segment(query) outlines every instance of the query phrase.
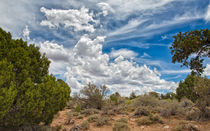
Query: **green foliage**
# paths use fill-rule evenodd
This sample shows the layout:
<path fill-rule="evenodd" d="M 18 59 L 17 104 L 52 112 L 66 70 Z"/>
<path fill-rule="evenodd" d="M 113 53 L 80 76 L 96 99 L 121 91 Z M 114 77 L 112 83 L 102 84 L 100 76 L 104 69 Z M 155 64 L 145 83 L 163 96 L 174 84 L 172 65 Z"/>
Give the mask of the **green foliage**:
<path fill-rule="evenodd" d="M 116 104 L 117 106 L 119 104 L 120 98 L 121 97 L 119 93 L 117 92 L 111 95 L 110 96 L 110 100 Z"/>
<path fill-rule="evenodd" d="M 76 113 L 77 112 L 80 112 L 81 110 L 81 106 L 78 104 L 75 108 Z"/>
<path fill-rule="evenodd" d="M 180 81 L 179 86 L 176 90 L 176 92 L 178 100 L 181 100 L 181 98 L 185 97 L 189 99 L 194 102 L 198 99 L 198 96 L 194 89 L 194 88 L 196 84 L 196 80 L 198 76 L 192 75 L 188 75 L 184 81 L 185 82 Z"/>
<path fill-rule="evenodd" d="M 163 94 L 161 94 L 161 99 L 171 99 L 171 100 L 176 98 L 176 94 L 171 92 L 166 93 L 165 95 Z"/>
<path fill-rule="evenodd" d="M 86 103 L 88 107 L 91 108 L 101 109 L 104 103 L 104 99 L 108 92 L 108 88 L 105 85 L 98 88 L 95 86 L 97 85 L 91 84 L 89 82 L 88 86 L 86 86 L 80 91 L 82 95 L 83 95 L 86 97 L 79 99 L 85 102 L 85 105 Z"/>
<path fill-rule="evenodd" d="M 155 92 L 149 92 L 149 96 L 150 96 L 154 97 L 159 98 L 159 93 Z"/>
<path fill-rule="evenodd" d="M 70 89 L 68 85 L 62 80 L 58 80 L 53 76 L 48 74 L 48 70 L 50 62 L 45 55 L 41 55 L 38 48 L 33 45 L 29 45 L 21 39 L 13 40 L 10 33 L 5 32 L 0 27 L 0 108 L 0 126 L 13 127 L 21 126 L 36 125 L 43 121 L 46 125 L 52 122 L 53 117 L 58 111 L 63 109 L 70 97 Z"/>
<path fill-rule="evenodd" d="M 131 99 L 135 99 L 137 97 L 135 93 L 136 92 L 133 92 L 131 93 L 129 98 Z"/>
<path fill-rule="evenodd" d="M 192 71 L 192 73 L 201 74 L 202 74 L 203 70 L 204 70 L 203 63 L 203 57 L 210 57 L 210 30 L 206 29 L 199 30 L 201 31 L 196 30 L 183 33 L 180 32 L 180 33 L 175 36 L 174 37 L 174 41 L 171 47 L 170 46 L 171 52 L 172 56 L 173 54 L 172 61 L 173 63 L 177 62 L 182 63 L 182 66 L 186 66 L 186 67 L 190 66 L 190 68 Z M 196 55 L 194 58 L 193 55 L 196 54 Z"/>
<path fill-rule="evenodd" d="M 201 113 L 201 118 L 204 119 L 210 119 L 210 79 L 206 78 L 198 77 L 197 79 L 197 83 L 195 87 L 195 91 L 198 95 L 199 96 L 196 102 L 197 107 L 200 109 Z"/>

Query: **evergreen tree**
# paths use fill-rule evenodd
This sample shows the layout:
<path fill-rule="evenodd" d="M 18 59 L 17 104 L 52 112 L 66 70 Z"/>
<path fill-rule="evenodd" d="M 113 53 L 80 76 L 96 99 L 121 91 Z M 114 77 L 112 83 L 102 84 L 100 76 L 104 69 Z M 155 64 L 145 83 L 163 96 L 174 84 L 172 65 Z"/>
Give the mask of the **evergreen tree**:
<path fill-rule="evenodd" d="M 39 48 L 34 45 L 29 45 L 21 39 L 14 40 L 11 35 L 0 28 L 0 126 L 8 126 L 12 127 L 23 126 L 27 126 L 40 124 L 41 121 L 47 124 L 51 123 L 53 117 L 58 111 L 63 109 L 70 97 L 70 88 L 64 81 L 60 80 L 56 80 L 56 78 L 48 73 L 50 62 L 47 57 L 39 52 Z"/>

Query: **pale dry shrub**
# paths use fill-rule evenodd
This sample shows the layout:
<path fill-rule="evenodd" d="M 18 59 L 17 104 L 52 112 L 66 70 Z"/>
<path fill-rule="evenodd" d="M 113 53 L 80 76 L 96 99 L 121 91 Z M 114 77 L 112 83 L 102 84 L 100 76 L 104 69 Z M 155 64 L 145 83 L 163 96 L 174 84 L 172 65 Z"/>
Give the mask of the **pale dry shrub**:
<path fill-rule="evenodd" d="M 117 122 L 114 124 L 113 131 L 130 131 L 130 129 L 127 123 L 121 122 Z"/>
<path fill-rule="evenodd" d="M 83 130 L 89 130 L 90 129 L 90 125 L 88 121 L 86 120 L 82 122 L 80 126 Z"/>

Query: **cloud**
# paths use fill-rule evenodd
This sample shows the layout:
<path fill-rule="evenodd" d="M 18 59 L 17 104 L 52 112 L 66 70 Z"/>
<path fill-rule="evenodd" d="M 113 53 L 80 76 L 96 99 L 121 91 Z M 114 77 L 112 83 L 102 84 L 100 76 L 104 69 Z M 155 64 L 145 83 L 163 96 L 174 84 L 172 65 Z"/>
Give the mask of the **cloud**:
<path fill-rule="evenodd" d="M 23 36 L 26 40 L 30 40 L 30 31 L 28 27 L 28 25 L 26 25 L 24 30 L 23 31 Z"/>
<path fill-rule="evenodd" d="M 46 53 L 46 56 L 51 59 L 55 61 L 69 61 L 69 59 L 70 57 L 69 58 L 70 53 L 69 55 L 69 50 L 66 49 L 62 46 L 64 45 L 57 45 L 59 44 L 52 42 L 46 41 L 40 44 L 40 50 L 42 53 Z"/>
<path fill-rule="evenodd" d="M 60 9 L 47 9 L 44 7 L 43 7 L 39 10 L 46 15 L 46 20 L 41 21 L 40 25 L 44 26 L 48 26 L 50 28 L 57 28 L 63 26 L 68 29 L 71 27 L 73 27 L 75 31 L 85 31 L 93 33 L 95 31 L 94 26 L 89 22 L 96 23 L 96 22 L 93 18 L 93 14 L 89 13 L 89 9 L 84 7 L 83 7 L 79 10 L 70 9 L 66 10 Z"/>
<path fill-rule="evenodd" d="M 112 36 L 124 34 L 135 31 L 139 25 L 140 25 L 147 21 L 145 18 L 145 20 L 133 19 L 129 21 L 128 24 L 125 25 L 118 29 L 113 32 L 111 32 L 107 35 L 109 36 Z"/>
<path fill-rule="evenodd" d="M 209 76 L 210 76 L 210 64 L 207 64 L 205 69 L 204 70 L 204 75 Z"/>
<path fill-rule="evenodd" d="M 207 9 L 206 16 L 205 14 L 205 19 L 206 21 L 210 21 L 210 4 Z"/>
<path fill-rule="evenodd" d="M 183 70 L 163 70 L 162 69 L 161 74 L 187 74 L 191 72 L 191 70 L 187 69 Z"/>
<path fill-rule="evenodd" d="M 139 93 L 143 93 L 158 90 L 162 90 L 176 91 L 177 83 L 170 81 L 166 81 L 160 78 L 160 73 L 155 69 L 151 69 L 145 65 L 141 66 L 134 62 L 131 58 L 138 55 L 132 51 L 126 49 L 114 50 L 109 54 L 103 53 L 102 51 L 103 47 L 102 43 L 103 43 L 105 37 L 101 36 L 91 39 L 85 34 L 77 43 L 72 49 L 67 49 L 62 46 L 55 43 L 50 42 L 46 42 L 41 44 L 41 51 L 45 50 L 48 57 L 57 64 L 52 63 L 51 71 L 57 68 L 59 69 L 63 68 L 67 70 L 63 71 L 61 69 L 59 73 L 66 72 L 62 74 L 66 77 L 66 81 L 70 86 L 74 92 L 79 91 L 82 87 L 91 82 L 97 85 L 101 85 L 103 84 L 107 85 L 112 92 L 118 91 L 120 93 L 125 96 L 129 96 L 130 93 L 134 90 Z M 66 62 L 59 61 L 60 58 L 66 61 Z M 69 58 L 67 61 L 67 57 Z M 62 64 L 65 63 L 66 65 Z"/>
<path fill-rule="evenodd" d="M 117 14 L 117 19 L 123 19 L 132 14 L 138 13 L 141 12 L 146 12 L 155 13 L 162 9 L 168 4 L 172 3 L 174 1 L 178 1 L 176 0 L 113 0 L 107 0 L 106 2 L 113 8 L 114 8 Z"/>
<path fill-rule="evenodd" d="M 122 56 L 124 58 L 130 58 L 131 59 L 136 57 L 137 55 L 138 57 L 138 54 L 130 50 L 126 49 L 121 49 L 119 50 L 112 50 L 112 52 L 108 55 L 112 58 L 116 58 L 120 56 Z"/>
<path fill-rule="evenodd" d="M 106 16 L 110 13 L 108 12 L 115 13 L 114 9 L 107 3 L 101 2 L 96 5 L 102 10 L 103 17 L 104 16 Z M 100 14 L 101 14 L 101 13 L 100 12 Z"/>

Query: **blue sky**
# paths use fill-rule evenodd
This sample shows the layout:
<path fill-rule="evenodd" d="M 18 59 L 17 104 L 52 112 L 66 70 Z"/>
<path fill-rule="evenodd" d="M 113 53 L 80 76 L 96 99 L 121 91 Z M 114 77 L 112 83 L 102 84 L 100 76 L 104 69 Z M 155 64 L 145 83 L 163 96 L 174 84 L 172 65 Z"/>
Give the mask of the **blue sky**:
<path fill-rule="evenodd" d="M 24 0 L 16 1 L 0 0 L 0 18 L 1 16 L 0 26 L 7 31 L 11 32 L 14 38 L 22 38 L 30 43 L 33 43 L 40 47 L 40 51 L 46 54 L 51 61 L 50 70 L 56 77 L 64 79 L 71 87 L 74 93 L 78 91 L 89 82 L 99 85 L 106 84 L 112 92 L 118 91 L 123 95 L 128 95 L 133 91 L 138 94 L 153 91 L 157 91 L 161 93 L 170 92 L 174 92 L 177 86 L 179 81 L 184 79 L 191 71 L 186 68 L 181 68 L 179 63 L 173 64 L 171 62 L 170 47 L 173 41 L 173 36 L 180 32 L 184 32 L 197 29 L 197 30 L 210 28 L 210 2 L 207 0 L 113 0 L 63 0 L 62 2 L 57 0 Z M 204 63 L 207 67 L 204 74 L 210 77 L 210 59 L 205 59 Z"/>

